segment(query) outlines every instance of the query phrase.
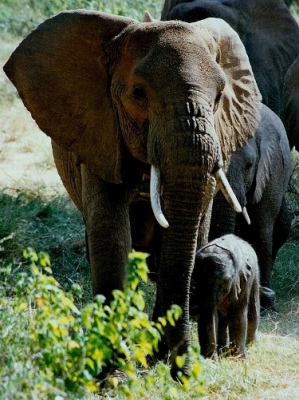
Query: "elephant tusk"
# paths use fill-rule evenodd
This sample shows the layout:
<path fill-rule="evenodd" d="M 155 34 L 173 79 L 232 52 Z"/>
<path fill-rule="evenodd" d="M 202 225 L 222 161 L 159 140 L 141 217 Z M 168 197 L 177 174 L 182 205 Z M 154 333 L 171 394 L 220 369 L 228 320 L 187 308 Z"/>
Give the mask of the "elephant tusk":
<path fill-rule="evenodd" d="M 167 228 L 169 227 L 169 223 L 167 221 L 163 213 L 161 208 L 160 197 L 160 173 L 159 169 L 158 169 L 152 165 L 151 167 L 150 182 L 150 194 L 151 204 L 153 211 L 154 214 L 157 221 L 162 227 Z"/>
<path fill-rule="evenodd" d="M 242 212 L 244 217 L 246 221 L 250 226 L 251 222 L 251 221 L 247 211 L 246 207 L 243 207 Z"/>
<path fill-rule="evenodd" d="M 150 11 L 145 11 L 143 17 L 143 22 L 154 22 L 155 20 L 151 15 L 149 12 Z"/>
<path fill-rule="evenodd" d="M 231 187 L 222 169 L 223 168 L 219 168 L 214 174 L 215 178 L 220 189 L 222 193 L 228 202 L 235 211 L 240 213 L 242 212 L 242 208 Z"/>

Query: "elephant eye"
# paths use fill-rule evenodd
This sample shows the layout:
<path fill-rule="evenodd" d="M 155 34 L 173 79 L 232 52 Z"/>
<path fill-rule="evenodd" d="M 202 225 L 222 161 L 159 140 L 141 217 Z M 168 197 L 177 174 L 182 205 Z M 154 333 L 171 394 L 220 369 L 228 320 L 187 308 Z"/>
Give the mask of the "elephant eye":
<path fill-rule="evenodd" d="M 222 97 L 223 91 L 222 89 L 221 92 L 220 90 L 216 97 L 215 102 L 219 102 L 220 98 Z"/>
<path fill-rule="evenodd" d="M 247 172 L 252 168 L 253 164 L 252 162 L 248 162 L 245 167 L 245 169 Z"/>
<path fill-rule="evenodd" d="M 146 93 L 144 88 L 141 86 L 135 86 L 133 89 L 132 94 L 133 98 L 141 105 L 144 106 L 147 99 Z"/>
<path fill-rule="evenodd" d="M 223 92 L 223 90 L 220 90 L 217 95 L 215 99 L 214 108 L 214 114 L 218 108 L 220 99 L 221 99 Z"/>

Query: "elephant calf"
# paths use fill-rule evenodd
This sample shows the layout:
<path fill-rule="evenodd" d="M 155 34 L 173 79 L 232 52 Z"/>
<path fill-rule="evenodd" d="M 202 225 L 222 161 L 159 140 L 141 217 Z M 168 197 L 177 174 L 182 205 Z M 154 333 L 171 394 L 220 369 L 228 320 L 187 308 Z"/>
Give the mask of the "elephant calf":
<path fill-rule="evenodd" d="M 196 255 L 195 265 L 192 277 L 190 305 L 191 314 L 198 317 L 198 333 L 201 352 L 204 357 L 217 358 L 218 353 L 225 353 L 245 359 L 245 345 L 255 340 L 256 333 L 259 321 L 260 306 L 259 297 L 259 274 L 257 256 L 250 244 L 232 234 L 228 234 L 212 241 L 198 251 Z"/>

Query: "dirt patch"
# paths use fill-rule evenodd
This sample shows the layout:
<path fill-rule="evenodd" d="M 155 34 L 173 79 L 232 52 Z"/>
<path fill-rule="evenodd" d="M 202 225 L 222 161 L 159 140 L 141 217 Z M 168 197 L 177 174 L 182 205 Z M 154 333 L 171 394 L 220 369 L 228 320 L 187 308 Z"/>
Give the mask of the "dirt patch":
<path fill-rule="evenodd" d="M 18 96 L 16 90 L 3 71 L 2 67 L 11 53 L 17 45 L 19 41 L 13 40 L 4 42 L 1 39 L 0 44 L 1 48 L 0 89 L 0 168 L 0 190 L 6 190 L 15 191 L 26 189 L 33 190 L 40 189 L 45 190 L 49 193 L 65 194 L 66 193 L 56 170 L 52 154 L 51 143 L 50 139 L 44 133 L 40 131 L 36 124 Z"/>
<path fill-rule="evenodd" d="M 31 145 L 24 144 L 21 138 L 21 134 L 18 138 L 13 138 L 14 132 L 7 131 L 6 134 L 1 136 L 0 143 L 1 152 L 0 155 L 0 189 L 9 191 L 32 190 L 39 189 L 44 190 L 48 193 L 65 194 L 64 188 L 55 167 L 51 147 L 51 143 L 50 139 L 36 128 L 31 131 L 30 137 Z M 25 127 L 32 125 L 29 114 L 28 117 L 21 118 Z M 27 141 L 30 138 L 26 137 Z"/>

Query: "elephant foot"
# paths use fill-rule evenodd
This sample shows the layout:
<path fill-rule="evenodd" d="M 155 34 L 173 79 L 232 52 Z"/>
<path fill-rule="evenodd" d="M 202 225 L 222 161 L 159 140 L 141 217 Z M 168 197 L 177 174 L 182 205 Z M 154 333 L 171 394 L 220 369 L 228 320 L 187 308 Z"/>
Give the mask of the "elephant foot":
<path fill-rule="evenodd" d="M 106 383 L 109 377 L 116 375 L 122 374 L 125 375 L 122 371 L 119 370 L 115 367 L 111 365 L 104 367 L 99 374 L 95 376 L 95 378 L 100 386 L 104 386 Z"/>
<path fill-rule="evenodd" d="M 159 344 L 158 350 L 155 352 L 153 356 L 148 356 L 147 358 L 147 362 L 150 367 L 154 366 L 157 362 L 157 361 L 161 361 L 165 363 L 166 364 L 170 364 L 171 365 L 170 374 L 173 380 L 183 383 L 181 379 L 183 376 L 190 377 L 189 372 L 189 364 L 187 361 L 185 364 L 182 368 L 179 368 L 175 362 L 171 359 L 168 346 L 166 342 L 165 338 L 164 336 Z"/>
<path fill-rule="evenodd" d="M 236 346 L 231 346 L 229 350 L 229 357 L 233 358 L 235 360 L 239 360 L 243 361 L 246 360 L 246 353 L 245 346 L 241 346 L 241 347 L 234 345 Z"/>
<path fill-rule="evenodd" d="M 227 357 L 231 355 L 231 348 L 230 350 L 229 346 L 225 345 L 226 346 L 219 346 L 218 353 L 219 357 Z"/>
<path fill-rule="evenodd" d="M 260 317 L 276 317 L 279 313 L 279 312 L 275 306 L 273 306 L 271 307 L 265 308 L 261 307 L 260 310 Z"/>
<path fill-rule="evenodd" d="M 169 360 L 170 366 L 170 374 L 173 380 L 177 381 L 181 383 L 185 383 L 183 377 L 190 378 L 190 354 L 188 350 L 188 348 L 184 348 L 183 345 L 181 348 L 177 347 L 173 348 L 170 352 L 170 356 Z M 184 359 L 184 361 L 177 359 L 178 356 L 182 356 L 182 359 Z"/>
<path fill-rule="evenodd" d="M 189 369 L 189 365 L 190 364 L 186 363 L 183 368 L 179 368 L 176 364 L 177 363 L 173 363 L 171 367 L 170 373 L 173 380 L 177 381 L 181 383 L 184 383 L 182 377 L 186 377 L 189 378 L 190 376 Z"/>
<path fill-rule="evenodd" d="M 108 368 L 107 370 L 103 371 L 99 374 L 96 377 L 97 383 L 102 390 L 111 386 L 111 382 L 110 384 L 112 378 L 117 378 L 117 381 L 120 383 L 127 379 L 128 377 L 129 376 L 122 371 L 118 369 L 114 368 Z"/>
<path fill-rule="evenodd" d="M 260 301 L 261 311 L 261 315 L 268 311 L 277 312 L 276 308 L 275 307 L 275 292 L 271 289 L 267 287 L 263 286 L 260 286 Z"/>

